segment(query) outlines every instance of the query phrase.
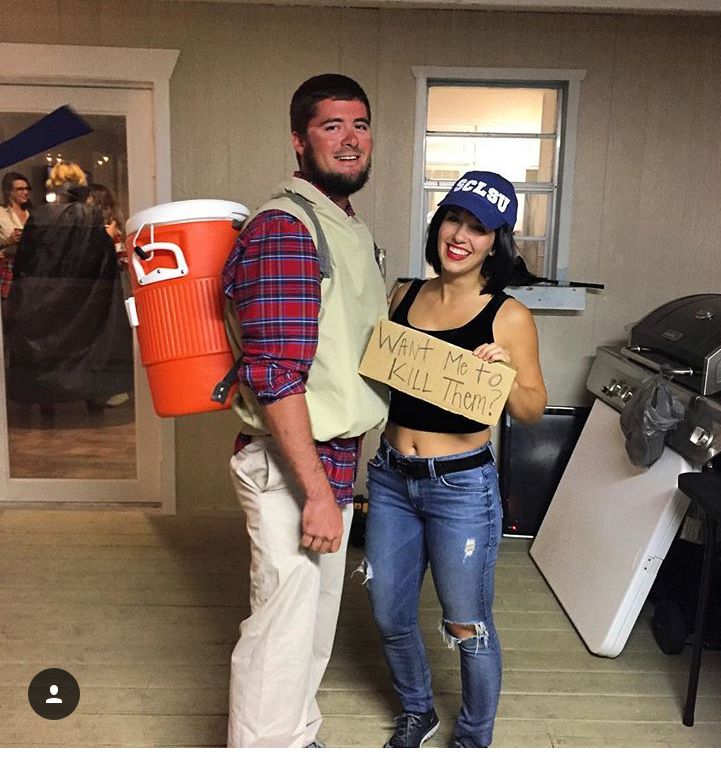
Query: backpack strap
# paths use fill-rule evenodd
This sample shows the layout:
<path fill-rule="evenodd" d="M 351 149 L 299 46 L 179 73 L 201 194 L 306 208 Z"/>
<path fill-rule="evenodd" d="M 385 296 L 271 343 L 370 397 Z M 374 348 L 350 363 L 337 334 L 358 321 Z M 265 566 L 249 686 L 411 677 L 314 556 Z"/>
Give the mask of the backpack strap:
<path fill-rule="evenodd" d="M 332 268 L 330 258 L 330 252 L 326 237 L 318 218 L 313 208 L 313 204 L 306 198 L 299 194 L 285 189 L 284 196 L 302 208 L 312 222 L 315 228 L 317 241 L 316 247 L 318 255 L 321 277 L 330 277 Z M 373 240 L 374 251 L 374 255 L 377 265 L 385 281 L 385 263 L 386 253 L 385 249 L 379 248 L 377 244 Z"/>
<path fill-rule="evenodd" d="M 226 402 L 230 390 L 234 384 L 238 382 L 237 373 L 242 362 L 242 354 L 236 360 L 231 369 L 225 375 L 215 386 L 210 397 L 211 401 L 216 402 L 222 405 Z"/>
<path fill-rule="evenodd" d="M 236 358 L 232 367 L 215 386 L 211 394 L 210 400 L 224 405 L 231 388 L 238 381 L 237 374 L 242 362 L 242 333 L 240 324 L 234 310 L 233 301 L 224 296 L 224 323 L 226 334 L 232 353 Z"/>
<path fill-rule="evenodd" d="M 317 241 L 316 246 L 321 276 L 322 277 L 330 278 L 332 269 L 329 246 L 323 229 L 310 201 L 301 195 L 289 190 L 285 190 L 284 196 L 297 205 L 307 214 L 314 226 Z"/>

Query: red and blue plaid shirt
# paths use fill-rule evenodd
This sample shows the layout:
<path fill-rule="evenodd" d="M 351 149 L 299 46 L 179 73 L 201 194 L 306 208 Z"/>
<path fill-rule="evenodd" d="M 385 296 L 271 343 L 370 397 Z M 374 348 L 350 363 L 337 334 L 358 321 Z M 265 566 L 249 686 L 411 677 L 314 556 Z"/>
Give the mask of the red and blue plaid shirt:
<path fill-rule="evenodd" d="M 0 299 L 6 299 L 9 295 L 10 289 L 13 278 L 13 271 L 12 262 L 8 257 L 0 258 Z"/>
<path fill-rule="evenodd" d="M 282 211 L 270 210 L 256 215 L 240 234 L 224 267 L 223 284 L 225 295 L 233 300 L 236 313 L 242 326 L 243 344 L 243 360 L 238 372 L 239 381 L 251 388 L 261 404 L 269 404 L 284 397 L 305 392 L 305 383 L 317 348 L 321 290 L 321 277 L 316 247 L 308 230 L 296 217 Z M 361 437 L 316 442 L 316 449 L 338 503 L 344 505 L 352 501 Z M 235 451 L 242 449 L 251 439 L 241 433 L 236 440 Z M 350 216 L 354 212 L 349 204 L 346 210 Z"/>

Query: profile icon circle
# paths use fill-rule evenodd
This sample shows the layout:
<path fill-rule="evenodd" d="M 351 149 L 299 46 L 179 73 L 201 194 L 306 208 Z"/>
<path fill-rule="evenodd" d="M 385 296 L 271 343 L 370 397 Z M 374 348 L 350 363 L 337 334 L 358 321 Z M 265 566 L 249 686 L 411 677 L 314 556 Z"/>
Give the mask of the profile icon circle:
<path fill-rule="evenodd" d="M 49 668 L 39 672 L 31 681 L 28 690 L 28 699 L 31 707 L 37 714 L 46 719 L 57 720 L 67 717 L 75 710 L 79 702 L 80 696 L 79 686 L 75 678 L 67 671 L 57 668 Z"/>

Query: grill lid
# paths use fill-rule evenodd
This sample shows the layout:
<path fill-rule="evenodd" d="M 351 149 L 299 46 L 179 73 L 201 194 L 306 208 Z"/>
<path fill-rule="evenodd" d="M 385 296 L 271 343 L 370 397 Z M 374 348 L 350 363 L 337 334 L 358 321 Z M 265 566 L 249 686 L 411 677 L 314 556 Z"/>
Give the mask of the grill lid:
<path fill-rule="evenodd" d="M 713 394 L 721 390 L 721 294 L 712 293 L 686 296 L 667 303 L 652 311 L 631 328 L 628 347 L 642 351 L 646 357 L 653 359 L 655 355 L 658 362 L 670 362 L 674 367 L 685 366 L 693 369 L 693 376 L 689 378 L 678 377 L 678 380 L 704 395 Z"/>

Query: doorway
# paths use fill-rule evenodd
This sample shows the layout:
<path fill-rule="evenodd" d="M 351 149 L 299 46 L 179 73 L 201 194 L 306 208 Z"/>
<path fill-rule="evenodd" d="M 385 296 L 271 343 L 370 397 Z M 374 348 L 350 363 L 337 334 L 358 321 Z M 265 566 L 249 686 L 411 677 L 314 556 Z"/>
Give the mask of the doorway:
<path fill-rule="evenodd" d="M 131 383 L 109 396 L 69 396 L 57 402 L 22 401 L 30 396 L 23 393 L 24 379 L 9 347 L 13 339 L 4 326 L 0 341 L 5 366 L 0 373 L 0 501 L 11 503 L 43 502 L 164 504 L 164 495 L 173 485 L 163 478 L 162 460 L 168 453 L 168 430 L 154 412 L 137 347 L 126 322 L 113 332 L 126 340 Z M 93 132 L 8 168 L 25 176 L 32 188 L 32 200 L 36 209 L 54 198 L 46 196 L 45 181 L 53 165 L 60 161 L 78 162 L 92 182 L 110 189 L 124 218 L 156 203 L 153 91 L 149 88 L 70 86 L 0 85 L 0 139 L 6 139 L 61 105 L 70 104 L 92 126 Z M 39 316 L 52 323 L 53 314 L 38 307 Z"/>

